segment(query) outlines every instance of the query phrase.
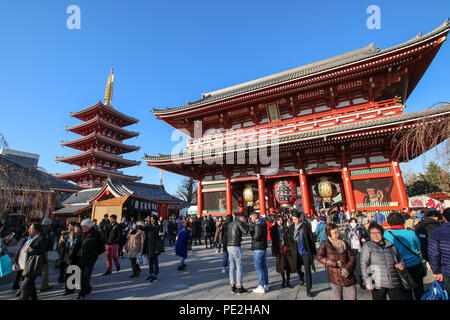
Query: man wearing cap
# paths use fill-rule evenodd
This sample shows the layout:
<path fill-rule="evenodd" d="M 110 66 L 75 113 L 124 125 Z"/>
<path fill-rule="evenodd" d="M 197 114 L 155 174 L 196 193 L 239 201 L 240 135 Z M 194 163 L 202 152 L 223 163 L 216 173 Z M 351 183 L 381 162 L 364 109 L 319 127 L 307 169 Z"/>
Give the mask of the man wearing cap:
<path fill-rule="evenodd" d="M 43 231 L 43 235 L 46 246 L 45 255 L 44 253 L 45 258 L 44 260 L 48 262 L 43 266 L 41 277 L 42 277 L 42 282 L 40 290 L 42 292 L 47 291 L 53 288 L 53 286 L 49 285 L 49 280 L 48 278 L 49 274 L 48 255 L 48 251 L 52 250 L 52 246 L 53 244 L 51 240 L 51 227 L 52 223 L 51 219 L 45 217 L 42 221 Z"/>

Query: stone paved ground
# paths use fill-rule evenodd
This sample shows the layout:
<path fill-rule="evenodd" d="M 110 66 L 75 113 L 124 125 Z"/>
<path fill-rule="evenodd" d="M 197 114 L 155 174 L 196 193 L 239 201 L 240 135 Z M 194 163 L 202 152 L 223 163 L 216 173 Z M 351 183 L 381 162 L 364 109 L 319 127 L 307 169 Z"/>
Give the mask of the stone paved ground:
<path fill-rule="evenodd" d="M 291 282 L 294 288 L 281 288 L 281 276 L 275 272 L 275 258 L 271 256 L 271 252 L 268 248 L 268 259 L 270 292 L 263 294 L 247 294 L 239 296 L 229 293 L 229 282 L 228 273 L 221 273 L 222 254 L 217 254 L 214 249 L 205 249 L 204 245 L 200 246 L 194 246 L 188 257 L 186 271 L 176 271 L 179 260 L 172 247 L 166 245 L 166 251 L 160 255 L 160 274 L 157 282 L 153 283 L 144 282 L 148 275 L 148 266 L 143 270 L 139 278 L 129 278 L 131 271 L 129 259 L 120 259 L 121 270 L 108 276 L 101 276 L 106 267 L 106 254 L 100 256 L 95 266 L 91 281 L 92 293 L 88 296 L 88 300 L 136 299 L 143 300 L 152 299 L 191 300 L 251 300 L 255 299 L 274 300 L 330 300 L 331 290 L 327 280 L 327 273 L 322 264 L 315 261 L 317 272 L 313 273 L 313 298 L 307 297 L 305 287 L 298 287 L 298 275 L 293 275 Z M 253 263 L 253 258 L 250 248 L 250 237 L 246 236 L 243 242 L 244 266 L 244 287 L 251 289 L 257 285 L 257 275 Z M 76 298 L 76 294 L 66 296 L 62 295 L 64 289 L 63 285 L 57 283 L 58 272 L 51 267 L 50 282 L 55 286 L 52 290 L 42 293 L 38 292 L 38 298 L 48 300 L 71 300 Z M 0 281 L 0 300 L 6 300 L 17 299 L 12 289 L 12 274 Z M 372 300 L 369 292 L 358 287 L 358 300 Z M 428 286 L 432 281 L 430 273 L 425 280 Z M 56 259 L 56 253 L 50 252 L 50 259 Z M 40 277 L 36 282 L 37 288 L 40 288 Z"/>

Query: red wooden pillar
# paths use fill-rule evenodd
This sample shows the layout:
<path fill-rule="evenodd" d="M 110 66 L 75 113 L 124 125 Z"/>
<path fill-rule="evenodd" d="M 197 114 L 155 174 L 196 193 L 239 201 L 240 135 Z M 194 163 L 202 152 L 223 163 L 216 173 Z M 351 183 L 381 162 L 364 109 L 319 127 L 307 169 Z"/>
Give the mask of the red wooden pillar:
<path fill-rule="evenodd" d="M 299 171 L 299 177 L 301 192 L 302 202 L 303 212 L 306 214 L 311 215 L 311 211 L 310 200 L 311 199 L 307 182 L 306 176 L 303 168 L 302 167 Z"/>
<path fill-rule="evenodd" d="M 273 189 L 273 185 L 274 184 L 270 183 L 268 189 L 268 202 L 269 212 L 274 209 L 274 198 Z"/>
<path fill-rule="evenodd" d="M 341 165 L 342 169 L 342 177 L 344 188 L 346 201 L 347 205 L 347 209 L 351 212 L 354 210 L 356 213 L 356 208 L 353 191 L 350 176 L 347 165 L 346 153 L 345 148 L 346 147 L 342 146 L 342 161 Z"/>
<path fill-rule="evenodd" d="M 408 199 L 403 181 L 399 164 L 396 160 L 391 162 L 391 167 L 393 174 L 394 182 L 397 189 L 397 192 L 399 196 L 399 201 L 401 208 L 399 209 L 408 208 L 409 206 Z"/>
<path fill-rule="evenodd" d="M 259 198 L 260 212 L 260 216 L 262 215 L 266 215 L 266 211 L 265 192 L 264 180 L 258 173 L 258 190 Z"/>
<path fill-rule="evenodd" d="M 232 191 L 230 179 L 226 179 L 226 209 L 227 215 L 230 214 L 232 214 Z"/>
<path fill-rule="evenodd" d="M 200 180 L 198 180 L 197 193 L 197 215 L 198 215 L 202 216 L 203 206 L 203 200 L 202 185 L 202 181 Z"/>

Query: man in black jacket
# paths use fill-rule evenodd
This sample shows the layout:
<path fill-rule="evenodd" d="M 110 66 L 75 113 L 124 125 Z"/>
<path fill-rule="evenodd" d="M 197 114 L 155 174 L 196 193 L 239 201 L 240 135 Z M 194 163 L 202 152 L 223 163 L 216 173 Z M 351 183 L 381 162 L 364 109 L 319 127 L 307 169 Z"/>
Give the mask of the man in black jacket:
<path fill-rule="evenodd" d="M 104 243 L 100 232 L 95 229 L 93 223 L 90 219 L 86 219 L 81 222 L 81 227 L 83 231 L 83 236 L 80 250 L 79 265 L 82 271 L 81 278 L 81 289 L 77 298 L 77 300 L 82 300 L 87 295 L 91 292 L 92 288 L 90 285 L 90 280 L 94 266 L 96 262 L 98 257 L 103 251 Z"/>
<path fill-rule="evenodd" d="M 292 260 L 295 270 L 299 275 L 300 281 L 300 285 L 304 286 L 304 276 L 306 273 L 306 288 L 308 297 L 312 297 L 311 289 L 312 287 L 312 282 L 311 267 L 315 272 L 314 257 L 316 254 L 316 249 L 314 240 L 310 225 L 303 217 L 302 219 L 303 214 L 298 213 L 294 213 L 292 217 L 294 223 L 289 226 L 289 232 L 288 236 Z M 301 272 L 301 266 L 304 265 L 305 273 Z"/>
<path fill-rule="evenodd" d="M 258 286 L 252 291 L 255 293 L 263 293 L 267 292 L 269 288 L 268 281 L 268 270 L 266 261 L 267 247 L 267 233 L 268 229 L 266 221 L 263 219 L 259 219 L 259 215 L 255 213 L 251 213 L 250 217 L 253 224 L 250 229 L 250 233 L 252 237 L 251 248 L 253 253 L 255 268 L 258 274 Z"/>
<path fill-rule="evenodd" d="M 106 233 L 106 244 L 107 266 L 107 271 L 102 275 L 108 275 L 112 273 L 112 260 L 113 260 L 118 271 L 120 271 L 120 263 L 118 257 L 118 250 L 119 244 L 121 237 L 121 226 L 117 222 L 117 215 L 111 215 L 110 218 L 111 225 L 111 229 L 107 235 Z"/>
<path fill-rule="evenodd" d="M 43 236 L 43 230 L 42 225 L 37 223 L 33 223 L 30 227 L 28 231 L 29 236 L 29 240 L 25 243 L 23 249 L 26 251 L 19 254 L 19 262 L 21 259 L 21 255 L 26 253 L 25 257 L 27 262 L 32 256 L 41 256 L 42 262 L 42 266 L 48 263 L 46 254 L 48 251 L 48 244 L 47 240 Z M 32 273 L 31 275 L 26 275 L 21 285 L 20 292 L 20 300 L 27 300 L 30 298 L 33 300 L 37 300 L 37 292 L 35 284 L 36 275 Z"/>
<path fill-rule="evenodd" d="M 110 223 L 108 214 L 104 214 L 104 219 L 100 222 L 99 226 L 99 230 L 103 238 L 105 243 L 106 243 L 107 237 L 111 229 L 111 225 Z"/>
<path fill-rule="evenodd" d="M 238 295 L 249 292 L 242 286 L 242 275 L 243 271 L 242 252 L 241 246 L 242 238 L 242 234 L 248 233 L 249 229 L 248 225 L 246 223 L 246 216 L 240 216 L 229 224 L 227 230 L 228 235 L 227 244 L 227 249 L 229 257 L 229 261 L 230 265 L 229 273 L 231 288 L 231 293 L 238 293 Z"/>
<path fill-rule="evenodd" d="M 441 216 L 439 212 L 429 210 L 425 218 L 414 226 L 414 230 L 416 234 L 420 241 L 421 252 L 424 259 L 428 262 L 430 262 L 428 251 L 428 240 L 432 234 L 433 230 L 441 226 L 440 220 Z"/>

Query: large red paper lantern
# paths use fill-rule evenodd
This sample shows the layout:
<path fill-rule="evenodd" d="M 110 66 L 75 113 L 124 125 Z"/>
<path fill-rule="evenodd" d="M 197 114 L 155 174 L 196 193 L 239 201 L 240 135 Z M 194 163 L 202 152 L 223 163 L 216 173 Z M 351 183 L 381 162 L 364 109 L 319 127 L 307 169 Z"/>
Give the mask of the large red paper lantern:
<path fill-rule="evenodd" d="M 297 183 L 294 179 L 290 178 L 283 178 L 275 182 L 275 198 L 278 203 L 283 207 L 289 206 L 293 205 L 297 198 Z"/>

